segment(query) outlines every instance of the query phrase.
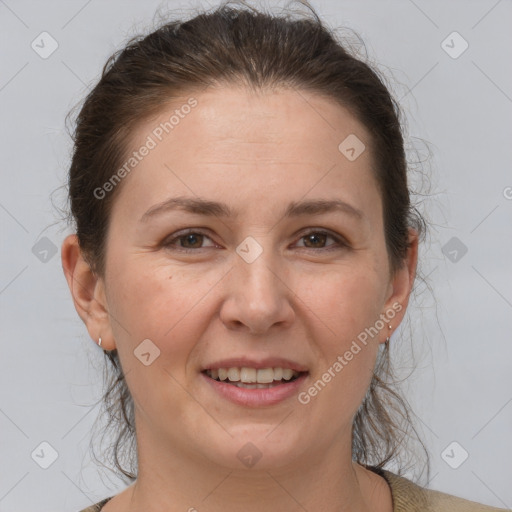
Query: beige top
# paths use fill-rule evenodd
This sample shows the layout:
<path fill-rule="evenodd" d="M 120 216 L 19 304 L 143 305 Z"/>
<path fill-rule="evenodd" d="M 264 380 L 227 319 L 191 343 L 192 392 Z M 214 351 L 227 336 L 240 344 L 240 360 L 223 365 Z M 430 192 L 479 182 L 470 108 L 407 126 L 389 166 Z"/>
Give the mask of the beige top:
<path fill-rule="evenodd" d="M 391 491 L 393 503 L 393 512 L 506 512 L 507 509 L 498 508 L 487 506 L 471 501 L 436 491 L 423 488 L 405 478 L 388 471 L 372 467 L 366 467 L 382 476 L 389 484 Z M 81 511 L 82 512 L 100 512 L 103 506 L 114 497 L 109 497 L 96 504 Z"/>

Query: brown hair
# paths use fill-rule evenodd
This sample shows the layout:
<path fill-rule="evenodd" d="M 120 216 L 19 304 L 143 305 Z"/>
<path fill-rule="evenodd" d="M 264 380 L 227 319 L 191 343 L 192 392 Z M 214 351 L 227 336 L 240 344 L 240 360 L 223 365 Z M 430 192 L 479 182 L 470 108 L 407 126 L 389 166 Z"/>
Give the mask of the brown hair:
<path fill-rule="evenodd" d="M 105 243 L 111 206 L 123 183 L 99 201 L 93 191 L 109 180 L 129 150 L 130 134 L 138 124 L 156 113 L 173 98 L 185 92 L 220 84 L 242 84 L 252 88 L 289 87 L 322 95 L 335 101 L 351 111 L 370 132 L 375 175 L 382 198 L 385 235 L 391 271 L 402 267 L 409 246 L 408 227 L 412 225 L 424 237 L 426 222 L 411 204 L 400 109 L 375 69 L 353 54 L 319 18 L 312 8 L 313 17 L 267 14 L 252 8 L 232 7 L 225 3 L 211 12 L 202 12 L 191 19 L 167 22 L 148 35 L 134 38 L 122 49 L 108 59 L 98 83 L 87 96 L 77 117 L 74 138 L 74 151 L 69 172 L 69 199 L 81 250 L 94 271 L 99 275 L 104 273 Z M 398 454 L 411 429 L 416 433 L 409 414 L 410 408 L 394 386 L 387 341 L 380 352 L 368 392 L 353 421 L 352 458 L 359 463 L 379 467 L 398 460 Z M 105 354 L 112 366 L 106 373 L 107 387 L 103 400 L 109 427 L 114 427 L 117 436 L 111 448 L 112 462 L 120 473 L 130 479 L 136 478 L 136 455 L 133 401 L 125 381 L 116 349 Z M 123 467 L 122 458 L 128 461 L 129 468 Z"/>

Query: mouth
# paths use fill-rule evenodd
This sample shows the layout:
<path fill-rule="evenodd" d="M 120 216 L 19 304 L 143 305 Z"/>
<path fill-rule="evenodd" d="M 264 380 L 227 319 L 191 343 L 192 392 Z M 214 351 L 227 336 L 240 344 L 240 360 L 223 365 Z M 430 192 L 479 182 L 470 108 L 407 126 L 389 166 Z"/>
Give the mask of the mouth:
<path fill-rule="evenodd" d="M 293 382 L 309 372 L 303 371 L 298 371 L 290 368 L 274 367 L 261 368 L 247 367 L 221 367 L 219 368 L 206 369 L 201 372 L 214 381 L 221 382 L 235 386 L 239 388 L 252 389 L 267 389 Z"/>
<path fill-rule="evenodd" d="M 285 359 L 275 358 L 268 358 L 264 360 L 258 360 L 242 357 L 222 361 L 206 366 L 200 373 L 208 389 L 212 391 L 215 396 L 228 401 L 238 406 L 254 408 L 265 408 L 276 405 L 290 399 L 297 394 L 306 383 L 309 373 L 307 367 Z"/>

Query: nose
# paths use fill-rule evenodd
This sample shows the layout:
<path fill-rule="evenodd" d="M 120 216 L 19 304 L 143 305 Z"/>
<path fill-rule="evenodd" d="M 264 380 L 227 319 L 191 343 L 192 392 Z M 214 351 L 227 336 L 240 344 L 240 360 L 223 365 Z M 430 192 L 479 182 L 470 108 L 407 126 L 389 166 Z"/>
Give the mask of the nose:
<path fill-rule="evenodd" d="M 249 263 L 240 258 L 235 259 L 235 266 L 229 274 L 227 289 L 227 294 L 220 311 L 220 317 L 227 329 L 244 331 L 254 334 L 265 334 L 273 328 L 286 328 L 293 324 L 295 313 L 291 303 L 294 294 L 287 284 L 282 268 L 273 261 L 268 251 L 264 251 L 254 262 Z"/>

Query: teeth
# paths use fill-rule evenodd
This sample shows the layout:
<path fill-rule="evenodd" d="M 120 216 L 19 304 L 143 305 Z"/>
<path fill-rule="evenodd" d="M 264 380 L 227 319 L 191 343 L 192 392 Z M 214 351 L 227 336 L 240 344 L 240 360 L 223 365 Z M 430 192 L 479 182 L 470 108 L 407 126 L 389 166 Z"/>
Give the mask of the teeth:
<path fill-rule="evenodd" d="M 260 383 L 264 384 L 265 383 L 269 383 L 273 382 L 274 378 L 274 370 L 271 368 L 267 368 L 263 369 L 258 369 L 257 372 L 257 382 Z"/>
<path fill-rule="evenodd" d="M 227 371 L 227 376 L 230 382 L 231 381 L 240 381 L 240 370 L 237 368 L 229 368 Z"/>
<path fill-rule="evenodd" d="M 289 369 L 283 369 L 283 379 L 286 380 L 290 380 L 293 376 L 293 370 Z"/>
<path fill-rule="evenodd" d="M 254 384 L 247 387 L 265 388 L 271 386 L 273 382 L 283 380 L 288 381 L 295 377 L 299 376 L 299 372 L 289 369 L 285 369 L 280 367 L 272 368 L 257 369 L 248 367 L 233 367 L 229 368 L 223 368 L 208 370 L 206 372 L 209 377 L 216 380 L 233 382 L 242 387 L 246 387 L 244 384 Z"/>
<path fill-rule="evenodd" d="M 240 369 L 240 376 L 239 380 L 244 383 L 253 383 L 257 382 L 257 370 L 253 368 L 250 368 L 244 367 Z"/>

